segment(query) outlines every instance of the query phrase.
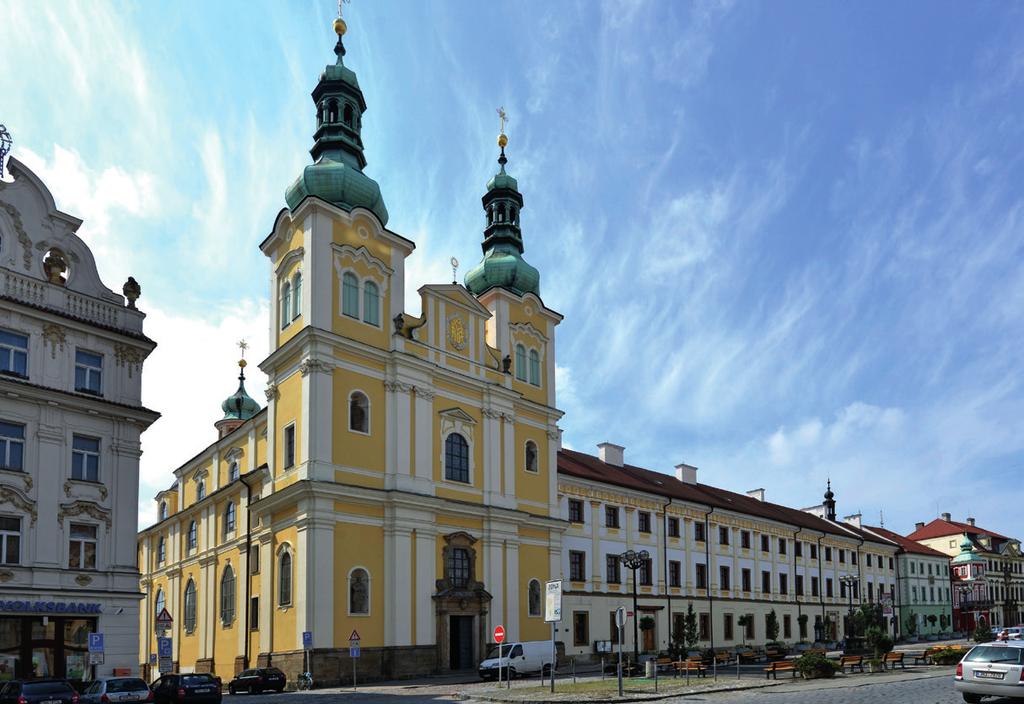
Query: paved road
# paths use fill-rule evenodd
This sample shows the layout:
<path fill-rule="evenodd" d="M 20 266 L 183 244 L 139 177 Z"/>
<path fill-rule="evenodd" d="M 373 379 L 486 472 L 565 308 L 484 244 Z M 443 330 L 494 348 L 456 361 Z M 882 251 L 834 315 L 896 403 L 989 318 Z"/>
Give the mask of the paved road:
<path fill-rule="evenodd" d="M 910 681 L 885 683 L 826 689 L 808 689 L 804 691 L 786 691 L 787 687 L 773 688 L 745 692 L 716 694 L 668 700 L 672 702 L 704 702 L 708 704 L 963 704 L 962 696 L 953 689 L 951 678 L 940 677 Z M 985 704 L 1012 704 L 1012 700 L 1000 699 L 990 699 Z"/>

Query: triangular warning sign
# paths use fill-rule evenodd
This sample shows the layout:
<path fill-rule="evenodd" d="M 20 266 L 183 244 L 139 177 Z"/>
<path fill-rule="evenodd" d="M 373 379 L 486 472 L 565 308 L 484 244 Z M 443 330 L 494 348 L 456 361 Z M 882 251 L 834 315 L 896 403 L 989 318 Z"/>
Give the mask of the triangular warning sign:
<path fill-rule="evenodd" d="M 166 608 L 163 608 L 156 618 L 156 623 L 161 624 L 170 624 L 174 622 L 170 614 Z"/>
<path fill-rule="evenodd" d="M 350 641 L 358 640 L 362 639 L 361 638 L 356 629 L 353 629 L 353 630 L 349 638 Z"/>

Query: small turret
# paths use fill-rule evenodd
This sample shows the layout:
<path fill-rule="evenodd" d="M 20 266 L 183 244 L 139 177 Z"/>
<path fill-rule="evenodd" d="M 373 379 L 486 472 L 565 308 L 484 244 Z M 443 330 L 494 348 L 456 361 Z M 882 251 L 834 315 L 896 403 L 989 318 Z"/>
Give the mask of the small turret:
<path fill-rule="evenodd" d="M 244 358 L 239 360 L 238 364 L 240 371 L 238 379 L 239 385 L 236 392 L 224 400 L 220 406 L 225 415 L 215 424 L 221 438 L 228 435 L 261 410 L 260 404 L 248 395 L 244 386 L 244 370 L 247 364 Z"/>
<path fill-rule="evenodd" d="M 831 521 L 836 521 L 836 503 L 834 499 L 834 494 L 831 489 L 830 477 L 827 482 L 827 488 L 824 497 L 823 506 L 825 510 L 826 518 Z"/>

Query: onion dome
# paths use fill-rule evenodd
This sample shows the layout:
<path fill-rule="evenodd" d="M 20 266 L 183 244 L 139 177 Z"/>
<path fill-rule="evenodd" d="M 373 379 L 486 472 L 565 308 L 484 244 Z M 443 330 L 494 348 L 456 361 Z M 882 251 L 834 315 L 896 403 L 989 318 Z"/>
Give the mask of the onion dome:
<path fill-rule="evenodd" d="M 982 563 L 986 560 L 979 556 L 975 550 L 975 546 L 967 534 L 965 534 L 963 539 L 960 544 L 960 548 L 961 552 L 952 559 L 953 564 L 962 564 L 974 562 Z"/>
<path fill-rule="evenodd" d="M 504 148 L 507 144 L 507 136 L 502 132 L 497 139 L 501 152 L 498 161 L 500 170 L 487 184 L 487 191 L 482 200 L 486 221 L 482 246 L 484 256 L 481 262 L 466 274 L 464 281 L 468 290 L 478 296 L 495 287 L 504 288 L 518 294 L 532 293 L 539 296 L 539 271 L 523 259 L 524 248 L 520 226 L 520 215 L 523 205 L 523 197 L 519 191 L 516 179 L 505 171 L 506 159 Z M 504 112 L 499 112 L 504 123 Z"/>
<path fill-rule="evenodd" d="M 222 402 L 221 408 L 225 415 L 215 423 L 221 438 L 233 431 L 261 410 L 261 405 L 247 394 L 244 384 L 244 369 L 247 363 L 242 358 L 238 364 L 240 369 L 238 390 Z"/>
<path fill-rule="evenodd" d="M 333 26 L 338 38 L 335 50 L 337 57 L 335 64 L 326 66 L 312 94 L 317 113 L 317 129 L 314 135 L 314 144 L 310 152 L 314 163 L 305 167 L 303 172 L 287 190 L 285 196 L 288 207 L 293 210 L 307 197 L 315 196 L 346 210 L 362 207 L 374 213 L 384 226 L 389 220 L 378 183 L 362 172 L 366 165 L 361 138 L 361 118 L 367 107 L 355 73 L 343 64 L 344 48 L 342 38 L 347 28 L 345 23 L 339 16 Z"/>

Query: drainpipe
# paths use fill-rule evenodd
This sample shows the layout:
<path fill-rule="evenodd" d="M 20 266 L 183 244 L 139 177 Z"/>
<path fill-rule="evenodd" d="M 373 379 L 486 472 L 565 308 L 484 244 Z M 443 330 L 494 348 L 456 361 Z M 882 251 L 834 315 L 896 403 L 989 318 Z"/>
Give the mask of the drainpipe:
<path fill-rule="evenodd" d="M 673 503 L 670 498 L 662 507 L 663 519 L 662 527 L 663 531 L 663 563 L 664 581 L 666 592 L 668 627 L 668 648 L 671 649 L 673 642 L 672 603 L 672 597 L 671 588 L 669 580 L 669 570 L 667 536 L 667 523 L 668 519 L 667 508 Z"/>
<path fill-rule="evenodd" d="M 797 621 L 798 629 L 798 634 L 800 627 L 800 617 L 802 613 L 802 606 L 801 597 L 804 595 L 797 594 L 795 589 L 797 576 L 796 549 L 796 545 L 798 541 L 798 537 L 802 529 L 797 529 L 794 533 L 794 544 L 792 553 L 793 557 L 793 569 L 792 573 L 793 579 L 793 585 L 794 598 L 796 602 L 798 610 L 798 617 Z"/>
<path fill-rule="evenodd" d="M 247 504 L 246 511 L 247 516 L 246 521 L 246 568 L 244 576 L 245 582 L 244 621 L 244 670 L 250 667 L 250 652 L 251 634 L 250 630 L 251 592 L 251 550 L 252 540 L 251 536 L 252 524 L 252 515 L 251 506 L 252 488 L 247 480 L 248 475 L 240 475 L 239 479 L 245 487 Z"/>
<path fill-rule="evenodd" d="M 865 541 L 861 538 L 858 538 L 859 544 L 856 550 L 858 573 L 858 601 L 859 605 L 863 606 L 864 602 L 865 586 L 862 569 L 863 563 L 862 555 L 860 553 L 860 549 L 863 545 Z"/>
<path fill-rule="evenodd" d="M 714 628 L 713 605 L 713 596 L 711 586 L 712 577 L 710 561 L 710 546 L 711 538 L 709 522 L 709 516 L 715 511 L 712 507 L 705 515 L 704 519 L 705 529 L 705 551 L 707 575 L 707 595 L 709 610 L 709 626 L 710 648 L 714 650 Z"/>
<path fill-rule="evenodd" d="M 821 614 L 823 631 L 822 635 L 824 639 L 824 627 L 826 622 L 825 599 L 825 586 L 823 577 L 822 564 L 824 560 L 824 556 L 822 549 L 821 541 L 824 536 L 822 535 L 817 540 L 817 547 L 819 586 L 819 599 L 821 607 Z"/>

